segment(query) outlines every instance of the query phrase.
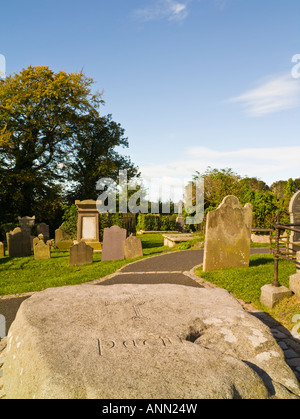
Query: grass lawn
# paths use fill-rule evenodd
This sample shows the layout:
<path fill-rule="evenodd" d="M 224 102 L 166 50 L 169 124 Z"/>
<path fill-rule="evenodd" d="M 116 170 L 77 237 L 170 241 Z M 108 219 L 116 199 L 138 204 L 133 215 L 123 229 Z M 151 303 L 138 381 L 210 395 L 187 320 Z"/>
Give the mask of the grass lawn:
<path fill-rule="evenodd" d="M 274 271 L 274 265 L 273 256 L 268 254 L 262 255 L 250 255 L 250 264 L 249 268 L 232 268 L 212 271 L 210 272 L 203 272 L 202 268 L 196 269 L 196 274 L 202 278 L 216 285 L 229 291 L 237 298 L 242 300 L 247 303 L 250 303 L 257 308 L 268 313 L 290 330 L 293 326 L 291 320 L 294 314 L 300 314 L 300 301 L 294 296 L 291 298 L 285 299 L 279 303 L 272 309 L 262 306 L 260 302 L 261 286 L 272 283 Z M 296 267 L 293 263 L 280 259 L 279 262 L 279 281 L 281 285 L 289 287 L 289 277 L 296 272 Z"/>
<path fill-rule="evenodd" d="M 140 258 L 128 260 L 110 261 L 101 262 L 101 253 L 94 253 L 93 260 L 93 264 L 78 266 L 69 266 L 69 251 L 62 251 L 56 250 L 51 252 L 51 258 L 47 260 L 34 260 L 33 256 L 18 258 L 10 258 L 8 257 L 0 258 L 0 296 L 29 292 L 40 291 L 47 288 L 78 284 L 98 279 L 115 272 L 116 270 L 129 263 Z M 163 238 L 161 234 L 150 234 L 146 235 L 141 235 L 144 257 L 151 256 L 162 252 L 172 250 L 168 247 L 163 246 Z"/>

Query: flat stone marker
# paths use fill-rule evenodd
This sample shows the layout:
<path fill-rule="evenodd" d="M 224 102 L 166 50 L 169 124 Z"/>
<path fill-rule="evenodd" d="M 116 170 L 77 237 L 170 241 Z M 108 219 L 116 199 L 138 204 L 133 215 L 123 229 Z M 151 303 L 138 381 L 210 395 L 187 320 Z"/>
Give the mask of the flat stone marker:
<path fill-rule="evenodd" d="M 102 261 L 120 260 L 125 258 L 124 249 L 123 245 L 126 239 L 127 231 L 115 225 L 109 228 L 104 228 L 103 239 Z"/>
<path fill-rule="evenodd" d="M 78 266 L 86 264 L 89 264 L 93 262 L 93 248 L 85 243 L 86 242 L 81 242 L 77 244 L 74 244 L 70 249 L 69 266 L 77 265 Z"/>
<path fill-rule="evenodd" d="M 31 247 L 30 234 L 29 232 L 18 227 L 17 228 L 6 234 L 8 246 L 9 257 L 21 257 L 30 256 L 31 254 Z"/>
<path fill-rule="evenodd" d="M 124 248 L 124 253 L 125 259 L 129 259 L 138 257 L 143 256 L 143 252 L 141 239 L 135 236 L 132 235 L 127 238 L 123 244 Z"/>
<path fill-rule="evenodd" d="M 50 259 L 51 255 L 50 253 L 50 249 L 49 245 L 44 242 L 43 238 L 39 237 L 38 240 L 38 242 L 33 245 L 34 255 L 34 259 L 37 260 Z M 42 236 L 44 235 L 40 235 L 38 236 Z"/>
<path fill-rule="evenodd" d="M 250 248 L 252 217 L 252 204 L 247 204 L 242 208 L 237 197 L 231 195 L 224 198 L 222 202 L 218 208 L 208 213 L 207 217 L 205 241 L 203 271 L 209 271 L 219 269 L 234 267 L 240 267 L 249 266 Z"/>
<path fill-rule="evenodd" d="M 166 284 L 154 285 L 123 284 L 103 287 L 88 284 L 48 289 L 35 294 L 22 303 L 9 330 L 6 357 L 3 373 L 4 392 L 8 399 L 82 399 L 241 399 L 295 398 L 300 396 L 299 382 L 285 361 L 284 354 L 267 326 L 250 314 L 225 290 L 197 288 Z"/>

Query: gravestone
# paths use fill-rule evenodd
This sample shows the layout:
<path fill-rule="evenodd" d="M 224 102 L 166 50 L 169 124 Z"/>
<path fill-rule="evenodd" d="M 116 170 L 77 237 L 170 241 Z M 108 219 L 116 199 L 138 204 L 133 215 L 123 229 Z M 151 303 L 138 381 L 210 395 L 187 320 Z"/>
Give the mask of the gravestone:
<path fill-rule="evenodd" d="M 75 203 L 78 209 L 77 230 L 77 238 L 78 242 L 84 241 L 96 251 L 101 251 L 101 244 L 99 240 L 99 213 L 96 206 L 96 201 L 91 200 L 87 200 L 83 201 L 76 200 Z"/>
<path fill-rule="evenodd" d="M 47 223 L 42 223 L 37 226 L 37 231 L 38 235 L 41 234 L 43 234 L 44 238 L 45 241 L 49 240 L 50 236 L 49 235 L 49 225 L 45 224 Z"/>
<path fill-rule="evenodd" d="M 34 237 L 32 240 L 32 250 L 36 244 L 40 241 L 39 237 Z"/>
<path fill-rule="evenodd" d="M 59 242 L 68 238 L 66 234 L 61 228 L 60 226 L 59 228 L 55 230 L 55 244 L 57 245 Z"/>
<path fill-rule="evenodd" d="M 203 271 L 209 271 L 219 269 L 234 267 L 240 267 L 249 266 L 251 229 L 252 223 L 252 204 L 247 204 L 242 208 L 237 197 L 231 195 L 225 197 L 220 205 L 217 209 L 212 211 L 207 214 L 204 254 Z"/>
<path fill-rule="evenodd" d="M 296 274 L 291 275 L 289 279 L 289 289 L 295 294 L 298 299 L 300 299 L 300 252 L 299 250 L 296 255 L 296 259 L 299 264 L 299 265 L 297 264 Z"/>
<path fill-rule="evenodd" d="M 6 234 L 8 246 L 9 257 L 21 257 L 30 256 L 31 254 L 31 248 L 30 233 L 26 230 L 22 230 L 19 226 L 12 231 Z"/>
<path fill-rule="evenodd" d="M 102 261 L 120 260 L 125 258 L 124 252 L 124 248 L 123 246 L 126 239 L 127 231 L 115 225 L 109 228 L 104 228 L 103 239 Z"/>
<path fill-rule="evenodd" d="M 85 242 L 81 241 L 80 243 L 76 244 L 73 245 L 70 249 L 69 266 L 77 265 L 78 266 L 86 264 L 89 264 L 93 262 L 93 248 L 85 243 Z"/>
<path fill-rule="evenodd" d="M 178 231 L 183 232 L 187 231 L 186 230 L 185 217 L 184 218 L 182 214 L 183 206 L 183 201 L 179 201 L 178 206 L 178 215 L 176 219 L 176 226 L 178 230 Z"/>
<path fill-rule="evenodd" d="M 18 217 L 18 220 L 22 230 L 24 230 L 30 233 L 31 231 L 31 227 L 33 227 L 35 223 L 35 216 L 32 217 L 26 216 L 22 217 Z"/>
<path fill-rule="evenodd" d="M 143 256 L 143 252 L 141 239 L 135 236 L 131 235 L 125 240 L 125 241 L 123 245 L 124 247 L 124 255 L 125 259 L 129 259 L 138 257 Z"/>
<path fill-rule="evenodd" d="M 5 255 L 5 247 L 3 243 L 1 241 L 0 244 L 0 257 L 4 257 Z"/>
<path fill-rule="evenodd" d="M 23 302 L 8 332 L 8 341 L 3 373 L 3 386 L 7 399 L 231 399 L 294 399 L 300 396 L 299 382 L 285 361 L 284 353 L 277 343 L 270 330 L 262 321 L 244 310 L 239 302 L 225 290 L 188 287 L 170 284 L 147 285 L 125 284 L 106 286 L 86 284 L 48 289 L 37 293 Z"/>
<path fill-rule="evenodd" d="M 295 228 L 300 230 L 300 190 L 293 195 L 293 196 L 290 201 L 289 207 L 290 219 L 290 223 L 293 224 L 299 224 L 299 226 Z M 298 232 L 293 232 L 292 230 L 291 234 L 290 239 L 292 243 L 292 247 L 295 252 L 296 252 L 300 251 L 300 233 Z"/>
<path fill-rule="evenodd" d="M 45 244 L 43 235 L 41 234 L 39 234 L 38 241 L 33 245 L 34 255 L 34 259 L 37 260 L 50 259 L 51 255 L 50 252 L 50 248 L 48 244 Z"/>
<path fill-rule="evenodd" d="M 32 217 L 26 216 L 22 217 L 18 217 L 19 225 L 20 223 L 21 228 L 24 227 L 28 226 L 30 227 L 34 226 L 35 222 L 35 216 Z"/>

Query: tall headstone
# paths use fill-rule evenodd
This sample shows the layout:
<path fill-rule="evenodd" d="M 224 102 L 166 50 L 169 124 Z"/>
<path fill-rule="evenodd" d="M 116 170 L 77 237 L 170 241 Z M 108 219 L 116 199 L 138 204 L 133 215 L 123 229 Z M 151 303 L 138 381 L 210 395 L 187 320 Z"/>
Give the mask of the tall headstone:
<path fill-rule="evenodd" d="M 42 234 L 40 234 L 38 238 L 38 242 L 34 244 L 33 248 L 34 252 L 34 258 L 35 260 L 50 259 L 51 255 L 50 254 L 50 248 L 48 244 L 45 244 L 44 239 Z"/>
<path fill-rule="evenodd" d="M 205 271 L 233 267 L 241 267 L 249 265 L 251 231 L 252 221 L 252 204 L 247 204 L 242 208 L 237 197 L 231 195 L 225 197 L 220 205 L 217 209 L 212 211 L 207 214 L 203 270 Z"/>
<path fill-rule="evenodd" d="M 178 215 L 176 219 L 176 228 L 179 229 L 177 230 L 182 232 L 186 231 L 185 217 L 182 215 L 183 207 L 183 201 L 179 201 L 178 206 Z"/>
<path fill-rule="evenodd" d="M 129 259 L 138 257 L 143 256 L 143 251 L 142 246 L 141 239 L 135 236 L 131 235 L 125 240 L 125 241 L 123 245 L 124 247 L 124 255 L 125 259 Z"/>
<path fill-rule="evenodd" d="M 38 235 L 41 234 L 43 234 L 45 242 L 50 239 L 49 232 L 49 225 L 45 224 L 47 223 L 42 223 L 37 226 L 37 231 Z"/>
<path fill-rule="evenodd" d="M 76 200 L 75 203 L 78 209 L 77 234 L 77 238 L 78 242 L 84 241 L 96 251 L 101 251 L 101 244 L 99 240 L 99 213 L 96 206 L 96 201 L 90 200 L 80 201 Z"/>
<path fill-rule="evenodd" d="M 4 257 L 5 255 L 5 248 L 3 243 L 1 241 L 0 244 L 0 257 Z"/>
<path fill-rule="evenodd" d="M 103 240 L 102 261 L 119 260 L 124 259 L 125 255 L 124 254 L 124 241 L 125 243 L 127 233 L 126 229 L 123 229 L 118 226 L 112 226 L 112 227 L 104 229 Z"/>
<path fill-rule="evenodd" d="M 300 191 L 299 191 L 295 193 L 291 199 L 289 206 L 290 220 L 291 224 L 299 224 L 299 226 L 294 228 L 296 228 L 300 230 Z M 298 232 L 291 232 L 291 236 L 290 239 L 292 243 L 292 247 L 295 252 L 296 252 L 300 251 L 300 233 Z"/>
<path fill-rule="evenodd" d="M 9 255 L 9 257 L 21 257 L 30 256 L 31 254 L 31 248 L 30 233 L 25 230 L 23 230 L 19 227 L 17 227 L 6 235 L 7 239 Z"/>
<path fill-rule="evenodd" d="M 70 249 L 69 266 L 77 265 L 78 266 L 86 264 L 89 264 L 93 262 L 93 248 L 85 243 L 85 242 L 81 241 L 80 243 L 76 244 L 73 245 Z"/>

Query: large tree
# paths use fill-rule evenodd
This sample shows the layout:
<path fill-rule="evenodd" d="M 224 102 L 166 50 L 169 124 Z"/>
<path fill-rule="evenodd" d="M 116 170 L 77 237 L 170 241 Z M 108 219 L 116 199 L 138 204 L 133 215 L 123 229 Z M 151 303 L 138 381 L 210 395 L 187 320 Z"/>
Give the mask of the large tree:
<path fill-rule="evenodd" d="M 119 170 L 127 170 L 128 179 L 139 175 L 137 169 L 132 163 L 129 158 L 118 153 L 115 147 L 128 147 L 128 140 L 124 135 L 125 132 L 119 123 L 114 122 L 111 115 L 94 118 L 86 118 L 86 123 L 82 124 L 82 128 L 77 139 L 77 146 L 73 158 L 73 162 L 70 166 L 70 179 L 72 182 L 70 194 L 69 196 L 73 199 L 96 199 L 99 194 L 96 189 L 96 184 L 99 179 L 104 178 L 109 178 L 115 181 L 119 180 Z"/>
<path fill-rule="evenodd" d="M 114 135 L 113 124 L 110 117 L 104 118 L 99 116 L 99 106 L 103 102 L 101 93 L 93 91 L 93 80 L 82 73 L 77 74 L 61 71 L 56 73 L 47 67 L 30 67 L 17 74 L 0 81 L 0 211 L 4 220 L 10 221 L 18 215 L 35 215 L 48 221 L 55 209 L 63 199 L 66 189 L 66 179 L 73 180 L 77 186 L 86 183 L 81 172 L 74 169 L 80 166 L 84 158 L 83 152 L 94 146 L 96 137 L 98 142 L 98 148 L 92 150 L 95 161 L 101 156 L 108 166 L 111 158 L 111 170 L 119 157 L 121 167 L 126 166 L 126 159 L 113 153 L 113 145 L 128 145 L 119 128 L 119 142 L 107 138 Z M 105 131 L 106 137 L 98 134 Z M 108 174 L 109 169 L 103 173 Z M 133 169 L 133 164 L 128 165 Z M 97 175 L 102 175 L 100 170 Z"/>

